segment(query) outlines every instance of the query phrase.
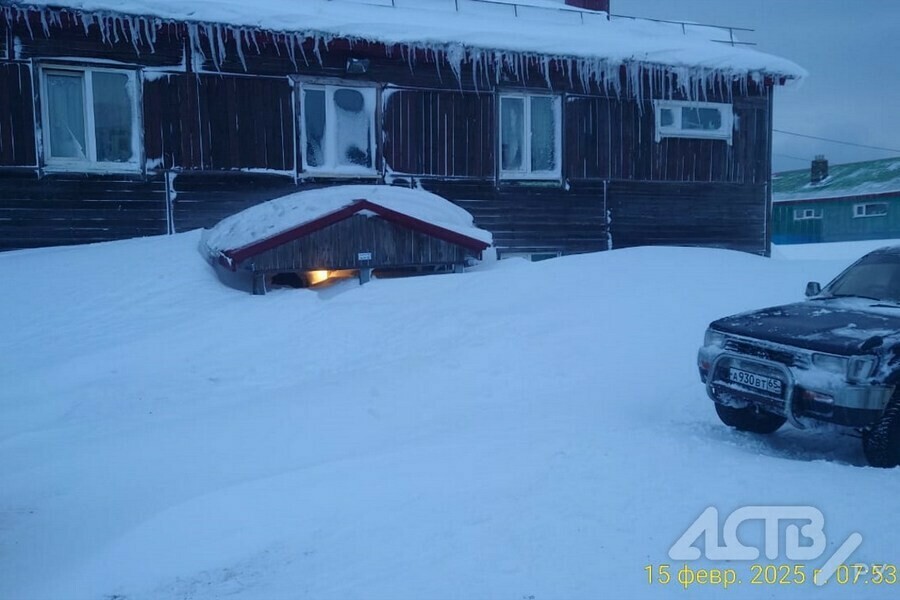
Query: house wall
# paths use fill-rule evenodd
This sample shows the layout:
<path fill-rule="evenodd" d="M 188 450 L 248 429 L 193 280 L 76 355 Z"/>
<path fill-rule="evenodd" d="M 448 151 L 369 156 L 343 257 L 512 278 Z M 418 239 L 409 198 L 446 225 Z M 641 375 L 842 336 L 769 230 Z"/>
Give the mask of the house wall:
<path fill-rule="evenodd" d="M 464 65 L 459 75 L 441 56 L 377 44 L 331 40 L 326 48 L 309 39 L 297 47 L 276 36 L 222 28 L 211 39 L 202 33 L 192 39 L 185 24 L 161 23 L 154 36 L 129 37 L 131 23 L 122 21 L 117 39 L 93 23 L 87 29 L 71 12 L 61 11 L 46 30 L 35 12 L 30 23 L 0 19 L 0 39 L 8 39 L 0 71 L 0 112 L 9 105 L 10 125 L 0 125 L 0 190 L 14 188 L 18 177 L 28 182 L 14 197 L 0 193 L 0 248 L 24 247 L 154 234 L 211 226 L 225 216 L 262 201 L 297 190 L 338 183 L 381 182 L 420 186 L 445 196 L 472 212 L 478 226 L 492 230 L 501 252 L 583 252 L 650 243 L 726 246 L 757 253 L 766 253 L 771 86 L 734 86 L 735 135 L 731 145 L 722 140 L 669 138 L 656 142 L 649 80 L 644 80 L 644 101 L 593 86 L 586 90 L 557 64 L 546 73 L 537 61 L 518 73 L 495 73 L 491 64 Z M 119 62 L 140 72 L 143 159 L 139 175 L 50 174 L 43 166 L 35 128 L 40 126 L 40 109 L 32 101 L 38 64 L 98 60 Z M 377 174 L 360 179 L 304 174 L 298 134 L 302 117 L 295 81 L 327 77 L 379 85 Z M 498 176 L 498 92 L 525 90 L 562 95 L 562 177 L 552 181 L 505 181 Z M 84 221 L 59 219 L 58 197 L 88 213 L 96 209 L 95 199 L 79 197 L 76 181 L 93 181 L 124 215 L 113 221 L 107 206 L 92 214 L 104 227 L 87 227 Z M 22 203 L 27 204 L 33 237 L 8 234 L 18 218 Z M 344 70 L 350 57 L 370 59 L 367 73 L 349 77 Z M 136 207 L 151 207 L 154 215 L 126 226 Z M 723 99 L 723 90 L 709 90 L 711 101 Z M 239 54 L 236 37 L 244 41 Z"/>
<path fill-rule="evenodd" d="M 35 175 L 0 170 L 0 248 L 11 249 L 99 242 L 162 234 L 168 231 L 165 183 L 161 177 L 132 177 L 119 175 L 89 176 L 78 174 L 49 175 L 39 179 Z"/>
<path fill-rule="evenodd" d="M 286 78 L 227 76 L 208 74 L 173 73 L 144 80 L 143 91 L 144 142 L 147 162 L 153 169 L 262 170 L 294 174 L 296 134 L 294 123 L 293 88 Z"/>
<path fill-rule="evenodd" d="M 900 238 L 900 193 L 852 197 L 850 198 L 778 202 L 773 205 L 774 223 L 773 242 L 777 244 L 790 244 L 889 239 Z M 883 216 L 854 217 L 854 205 L 869 203 L 885 203 L 889 206 L 887 215 Z M 820 213 L 822 218 L 812 219 L 794 220 L 795 210 L 811 209 Z"/>
<path fill-rule="evenodd" d="M 33 167 L 37 165 L 34 112 L 32 102 L 33 97 L 31 68 L 27 63 L 19 62 L 0 61 L 0 165 L 11 167 Z"/>
<path fill-rule="evenodd" d="M 459 178 L 493 180 L 495 168 L 495 146 L 494 141 L 496 100 L 494 94 L 484 93 L 440 90 L 390 89 L 385 95 L 383 115 L 384 123 L 382 151 L 386 165 L 393 173 L 436 178 Z"/>

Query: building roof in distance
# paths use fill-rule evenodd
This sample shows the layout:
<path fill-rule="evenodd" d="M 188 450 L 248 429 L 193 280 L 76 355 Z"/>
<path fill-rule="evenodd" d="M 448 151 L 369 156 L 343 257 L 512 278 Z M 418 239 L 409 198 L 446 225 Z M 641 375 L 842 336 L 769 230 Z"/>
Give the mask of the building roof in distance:
<path fill-rule="evenodd" d="M 888 194 L 895 192 L 900 193 L 900 157 L 835 165 L 830 165 L 828 178 L 817 184 L 812 184 L 810 180 L 810 168 L 773 174 L 773 201 L 780 202 L 806 200 L 836 199 L 849 197 Z"/>

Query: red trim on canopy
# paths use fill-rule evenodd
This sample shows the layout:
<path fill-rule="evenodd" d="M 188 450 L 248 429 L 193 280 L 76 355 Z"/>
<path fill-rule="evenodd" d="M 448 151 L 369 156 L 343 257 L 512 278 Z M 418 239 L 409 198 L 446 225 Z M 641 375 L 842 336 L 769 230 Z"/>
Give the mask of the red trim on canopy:
<path fill-rule="evenodd" d="M 348 206 L 265 239 L 254 242 L 238 248 L 220 251 L 230 262 L 229 268 L 234 271 L 239 263 L 247 259 L 304 236 L 332 225 L 364 210 L 368 210 L 389 221 L 479 253 L 488 248 L 490 244 L 478 239 L 470 237 L 388 208 L 364 199 L 358 199 Z"/>

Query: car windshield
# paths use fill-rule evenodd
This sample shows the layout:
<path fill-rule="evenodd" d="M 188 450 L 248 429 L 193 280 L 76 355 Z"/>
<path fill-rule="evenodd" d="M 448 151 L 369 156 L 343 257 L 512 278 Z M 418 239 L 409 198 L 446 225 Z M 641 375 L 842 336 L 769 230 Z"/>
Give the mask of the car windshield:
<path fill-rule="evenodd" d="M 834 297 L 852 296 L 867 298 L 883 302 L 900 303 L 900 256 L 891 254 L 874 254 L 863 258 L 844 272 L 836 279 L 828 285 L 825 291 L 826 295 Z"/>

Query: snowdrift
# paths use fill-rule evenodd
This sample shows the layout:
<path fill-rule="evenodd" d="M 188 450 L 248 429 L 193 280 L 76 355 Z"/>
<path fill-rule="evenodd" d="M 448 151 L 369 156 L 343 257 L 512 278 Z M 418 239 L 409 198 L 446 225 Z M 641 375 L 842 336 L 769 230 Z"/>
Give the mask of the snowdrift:
<path fill-rule="evenodd" d="M 751 585 L 748 564 L 734 564 L 745 580 L 725 592 L 716 587 L 648 584 L 645 566 L 669 563 L 667 551 L 704 509 L 715 505 L 724 515 L 743 505 L 812 505 L 824 512 L 830 549 L 856 531 L 865 538 L 853 562 L 895 563 L 900 514 L 890 507 L 900 491 L 898 473 L 865 468 L 856 440 L 785 430 L 765 440 L 733 432 L 718 423 L 696 374 L 695 354 L 707 322 L 723 314 L 799 299 L 807 280 L 827 281 L 851 260 L 772 260 L 726 251 L 666 248 L 617 251 L 530 263 L 512 258 L 466 274 L 335 286 L 324 291 L 278 291 L 263 299 L 221 287 L 196 252 L 199 232 L 170 237 L 0 254 L 0 276 L 4 282 L 0 322 L 0 598 L 554 598 L 755 597 L 836 598 L 848 593 L 845 587 Z M 856 586 L 852 597 L 893 598 L 891 586 Z M 760 543 L 760 531 L 750 528 L 745 541 Z"/>

